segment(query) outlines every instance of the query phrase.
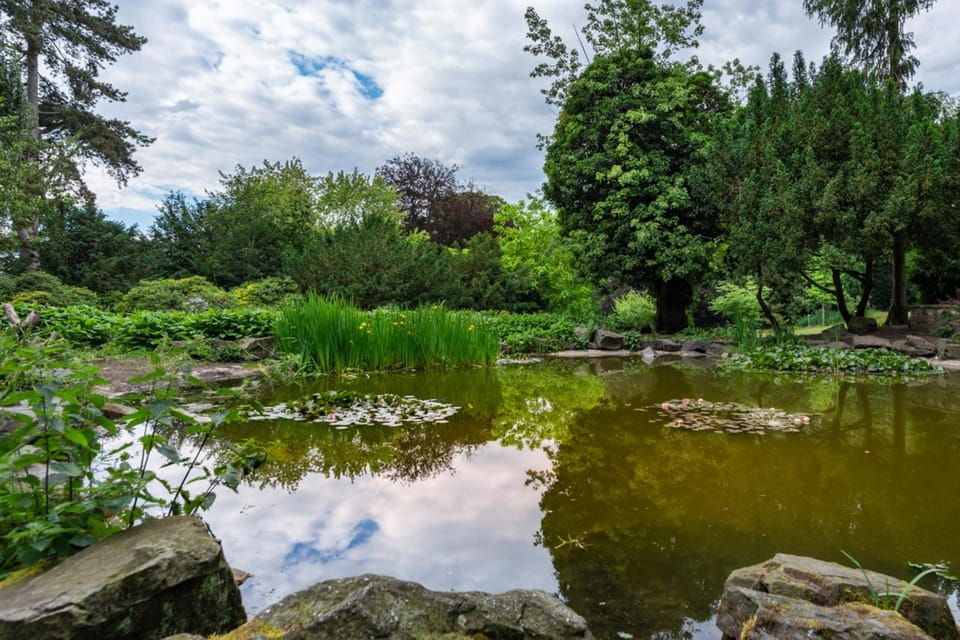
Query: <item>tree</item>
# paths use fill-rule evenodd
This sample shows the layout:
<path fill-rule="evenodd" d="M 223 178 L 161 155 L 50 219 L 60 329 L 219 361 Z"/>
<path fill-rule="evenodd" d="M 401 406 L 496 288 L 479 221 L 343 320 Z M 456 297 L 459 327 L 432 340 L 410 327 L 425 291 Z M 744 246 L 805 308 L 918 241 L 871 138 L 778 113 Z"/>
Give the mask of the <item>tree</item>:
<path fill-rule="evenodd" d="M 716 86 L 714 73 L 701 70 L 695 59 L 685 63 L 670 61 L 676 48 L 694 46 L 702 28 L 699 23 L 701 1 L 692 0 L 682 7 L 660 6 L 646 0 L 604 0 L 595 6 L 587 4 L 587 26 L 579 32 L 594 51 L 584 67 L 577 52 L 554 35 L 532 8 L 527 10 L 529 52 L 551 59 L 535 67 L 532 76 L 553 77 L 552 85 L 544 91 L 548 103 L 562 107 L 553 134 L 540 140 L 546 148 L 544 196 L 556 207 L 563 233 L 576 242 L 578 258 L 585 272 L 598 282 L 615 278 L 632 287 L 651 290 L 657 302 L 657 329 L 671 331 L 687 326 L 686 308 L 692 299 L 692 283 L 704 272 L 716 226 L 715 210 L 698 193 L 699 172 L 720 116 L 729 109 L 725 93 Z"/>
<path fill-rule="evenodd" d="M 906 20 L 923 10 L 929 10 L 936 0 L 804 0 L 803 5 L 809 16 L 817 15 L 822 24 L 829 23 L 838 29 L 834 40 L 852 60 L 882 81 L 888 79 L 902 94 L 906 89 L 906 84 L 920 62 L 909 52 L 915 45 L 912 33 L 904 31 Z M 907 227 L 893 229 L 893 284 L 887 324 L 908 324 L 906 257 L 909 240 Z"/>
<path fill-rule="evenodd" d="M 477 233 L 492 231 L 494 215 L 502 202 L 500 198 L 483 193 L 471 183 L 463 185 L 456 178 L 459 167 L 455 165 L 448 167 L 436 159 L 425 159 L 410 152 L 400 156 L 396 156 L 376 170 L 376 175 L 400 192 L 400 209 L 405 213 L 404 224 L 409 231 L 419 230 L 427 232 L 433 241 L 446 245 L 464 242 Z"/>
<path fill-rule="evenodd" d="M 70 206 L 62 203 L 58 210 L 47 213 L 41 221 L 42 242 L 38 245 L 42 270 L 58 277 L 65 284 L 86 288 L 101 294 L 117 291 L 124 292 L 151 273 L 147 272 L 149 251 L 144 251 L 146 242 L 135 225 L 128 227 L 120 222 L 108 220 L 103 212 L 91 206 Z"/>
<path fill-rule="evenodd" d="M 280 275 L 287 255 L 299 253 L 317 224 L 317 181 L 305 171 L 299 158 L 284 162 L 264 162 L 262 166 L 248 169 L 238 165 L 234 174 L 221 174 L 221 190 L 211 195 L 203 224 L 210 240 L 198 275 L 204 275 L 218 286 L 226 288 L 271 276 Z"/>
<path fill-rule="evenodd" d="M 444 301 L 459 298 L 459 281 L 450 268 L 449 254 L 445 248 L 431 242 L 424 232 L 408 233 L 402 226 L 398 192 L 379 177 L 371 178 L 355 172 L 332 174 L 318 181 L 317 210 L 316 215 L 319 222 L 312 233 L 303 233 L 303 245 L 298 252 L 287 254 L 284 269 L 286 274 L 295 279 L 303 290 L 344 296 L 358 306 L 369 308 L 387 304 L 413 304 Z"/>
<path fill-rule="evenodd" d="M 544 169 L 547 177 L 543 195 L 556 206 L 561 227 L 575 241 L 580 264 L 596 282 L 614 278 L 635 288 L 651 290 L 657 302 L 657 330 L 676 331 L 687 324 L 685 309 L 692 299 L 692 284 L 706 269 L 711 239 L 716 234 L 714 212 L 692 187 L 718 115 L 726 110 L 726 102 L 715 86 L 713 76 L 705 72 L 693 72 L 680 65 L 659 66 L 650 53 L 623 52 L 597 55 L 570 89 L 547 151 Z"/>
<path fill-rule="evenodd" d="M 822 25 L 829 24 L 838 29 L 833 43 L 843 49 L 844 53 L 865 70 L 874 74 L 880 81 L 891 80 L 900 91 L 905 91 L 907 80 L 913 76 L 919 62 L 910 52 L 915 46 L 912 33 L 904 31 L 906 21 L 921 11 L 930 9 L 937 0 L 803 0 L 803 6 L 809 16 L 817 15 Z"/>
<path fill-rule="evenodd" d="M 61 161 L 58 170 L 80 185 L 80 171 L 76 163 L 86 161 L 105 167 L 121 185 L 142 170 L 132 156 L 136 147 L 149 144 L 152 139 L 139 133 L 126 122 L 97 115 L 94 110 L 99 100 L 124 101 L 125 94 L 97 77 L 101 68 L 116 61 L 117 56 L 139 50 L 146 41 L 127 26 L 116 23 L 116 7 L 104 0 L 0 0 L 0 36 L 5 47 L 18 53 L 22 61 L 26 98 L 30 108 L 30 120 L 26 127 L 36 139 L 50 143 L 69 144 L 70 154 L 57 153 Z M 18 233 L 31 269 L 38 266 L 38 255 L 31 245 L 39 230 L 39 211 L 30 220 L 22 221 Z M 47 183 L 47 196 L 59 197 L 56 185 Z M 82 195 L 92 203 L 92 195 L 84 189 Z M 39 163 L 41 155 L 37 152 L 31 158 Z"/>
<path fill-rule="evenodd" d="M 546 206 L 542 200 L 532 197 L 529 201 L 503 205 L 495 218 L 495 230 L 500 250 L 503 267 L 507 272 L 522 274 L 536 293 L 545 300 L 548 310 L 565 313 L 578 317 L 588 317 L 596 310 L 592 289 L 575 267 L 575 256 L 571 244 L 562 237 L 557 214 Z"/>

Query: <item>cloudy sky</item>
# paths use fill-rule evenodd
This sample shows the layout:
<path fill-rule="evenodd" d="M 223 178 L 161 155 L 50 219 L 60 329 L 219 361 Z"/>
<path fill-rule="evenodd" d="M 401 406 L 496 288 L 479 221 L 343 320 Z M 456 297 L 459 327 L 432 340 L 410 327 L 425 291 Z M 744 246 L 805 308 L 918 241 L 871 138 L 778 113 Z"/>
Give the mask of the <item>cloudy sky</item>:
<path fill-rule="evenodd" d="M 460 166 L 459 177 L 513 202 L 538 189 L 543 181 L 541 152 L 536 149 L 536 135 L 551 130 L 555 117 L 539 94 L 545 83 L 528 75 L 536 61 L 525 51 L 525 8 L 531 2 L 557 33 L 574 42 L 573 27 L 584 23 L 583 0 L 477 0 L 468 3 L 436 0 L 119 0 L 119 20 L 150 40 L 140 52 L 122 57 L 103 77 L 128 93 L 127 103 L 101 106 L 102 113 L 127 120 L 157 142 L 136 153 L 144 171 L 121 190 L 100 170 L 90 169 L 87 180 L 97 193 L 100 206 L 113 218 L 147 227 L 154 217 L 157 202 L 172 189 L 198 196 L 218 187 L 219 171 L 298 157 L 314 175 L 355 168 L 369 174 L 390 158 L 408 152 Z M 827 52 L 831 33 L 803 14 L 801 0 L 705 0 L 703 23 L 706 29 L 698 55 L 704 63 L 720 64 L 733 58 L 764 67 L 774 50 L 789 58 L 798 47 L 813 61 Z M 917 78 L 928 89 L 960 93 L 955 28 L 960 22 L 960 1 L 940 0 L 932 10 L 910 21 L 921 65 Z"/>

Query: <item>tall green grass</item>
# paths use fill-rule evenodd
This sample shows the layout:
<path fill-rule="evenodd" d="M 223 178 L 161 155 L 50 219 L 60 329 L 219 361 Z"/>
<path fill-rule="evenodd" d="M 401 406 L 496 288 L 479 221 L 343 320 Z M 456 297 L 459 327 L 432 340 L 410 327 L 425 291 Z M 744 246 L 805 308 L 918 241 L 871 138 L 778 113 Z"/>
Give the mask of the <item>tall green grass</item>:
<path fill-rule="evenodd" d="M 499 339 L 481 316 L 473 312 L 453 311 L 438 307 L 423 307 L 412 310 L 386 309 L 363 311 L 340 299 L 312 295 L 281 310 L 275 329 L 281 351 L 298 357 L 303 368 L 317 372 L 341 372 L 349 370 L 366 370 L 370 371 L 409 368 L 423 369 L 492 364 L 499 355 Z"/>

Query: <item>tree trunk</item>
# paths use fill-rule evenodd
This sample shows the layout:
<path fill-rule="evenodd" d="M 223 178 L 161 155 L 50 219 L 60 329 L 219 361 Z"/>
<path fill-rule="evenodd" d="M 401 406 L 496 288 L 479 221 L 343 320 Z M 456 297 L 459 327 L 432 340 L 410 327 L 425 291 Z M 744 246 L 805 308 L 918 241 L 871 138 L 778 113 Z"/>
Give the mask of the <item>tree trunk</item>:
<path fill-rule="evenodd" d="M 843 319 L 845 324 L 848 324 L 852 316 L 847 306 L 841 279 L 841 272 L 837 269 L 832 269 L 832 278 L 834 286 L 834 290 L 837 303 L 837 308 Z"/>
<path fill-rule="evenodd" d="M 770 324 L 776 336 L 780 336 L 780 327 L 779 322 L 772 310 L 767 303 L 763 296 L 763 290 L 764 286 L 758 273 L 758 282 L 759 282 L 756 293 L 756 299 L 764 316 Z"/>
<path fill-rule="evenodd" d="M 909 313 L 906 286 L 906 242 L 901 231 L 894 237 L 893 248 L 893 278 L 891 304 L 885 325 L 907 325 L 909 321 Z"/>
<path fill-rule="evenodd" d="M 35 140 L 40 140 L 39 117 L 39 60 L 40 44 L 35 37 L 27 37 L 26 60 L 27 77 L 26 84 L 27 100 L 30 106 L 29 123 L 30 134 Z M 35 247 L 35 242 L 39 234 L 39 211 L 32 213 L 28 220 L 22 220 L 20 226 L 15 230 L 19 243 L 19 252 L 21 267 L 26 271 L 37 271 L 40 267 L 40 260 L 39 253 Z M 35 148 L 29 152 L 27 159 L 31 162 L 40 162 Z"/>
<path fill-rule="evenodd" d="M 675 278 L 668 281 L 658 283 L 656 287 L 656 328 L 657 332 L 672 333 L 682 330 L 688 326 L 686 310 L 692 300 L 692 291 L 688 281 L 681 279 Z"/>
<path fill-rule="evenodd" d="M 873 282 L 873 260 L 871 259 L 866 261 L 863 278 L 861 280 L 862 290 L 859 302 L 856 308 L 856 316 L 860 317 L 864 317 L 869 303 L 869 298 L 872 290 Z"/>

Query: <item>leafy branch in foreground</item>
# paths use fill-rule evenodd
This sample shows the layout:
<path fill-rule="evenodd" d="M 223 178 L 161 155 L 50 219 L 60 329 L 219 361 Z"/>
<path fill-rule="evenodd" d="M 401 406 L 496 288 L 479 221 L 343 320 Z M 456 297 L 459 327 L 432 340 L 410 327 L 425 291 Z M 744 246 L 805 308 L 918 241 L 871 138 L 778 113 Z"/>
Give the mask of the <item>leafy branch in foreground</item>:
<path fill-rule="evenodd" d="M 64 362 L 56 344 L 35 344 L 9 333 L 0 333 L 0 532 L 0 576 L 19 567 L 70 554 L 143 519 L 181 513 L 190 514 L 211 507 L 216 486 L 225 485 L 235 490 L 241 478 L 264 462 L 264 448 L 249 444 L 229 445 L 217 456 L 211 456 L 207 447 L 217 428 L 237 415 L 237 409 L 226 409 L 207 421 L 179 410 L 174 395 L 180 374 L 159 367 L 140 380 L 151 384 L 150 392 L 129 400 L 141 403 L 133 414 L 115 421 L 106 415 L 106 400 L 94 387 L 103 382 L 92 368 Z M 186 485 L 204 481 L 205 490 L 191 494 Z M 186 458 L 181 451 L 189 437 L 193 452 Z M 167 460 L 160 466 L 150 460 L 155 451 Z M 194 385 L 200 381 L 187 377 Z"/>

